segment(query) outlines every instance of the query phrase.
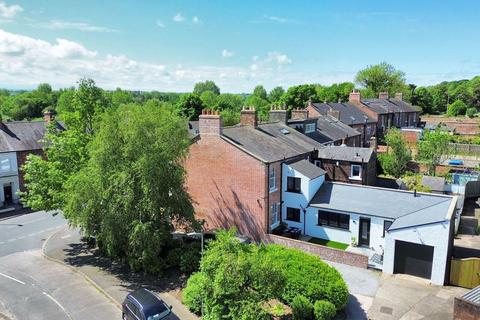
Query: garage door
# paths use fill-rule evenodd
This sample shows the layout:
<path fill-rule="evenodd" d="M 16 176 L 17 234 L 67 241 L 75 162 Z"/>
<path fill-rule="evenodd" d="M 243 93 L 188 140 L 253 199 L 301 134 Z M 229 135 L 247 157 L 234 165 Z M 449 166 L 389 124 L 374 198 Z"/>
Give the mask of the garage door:
<path fill-rule="evenodd" d="M 395 250 L 394 273 L 402 273 L 429 279 L 431 278 L 434 247 L 430 246 L 395 240 Z"/>

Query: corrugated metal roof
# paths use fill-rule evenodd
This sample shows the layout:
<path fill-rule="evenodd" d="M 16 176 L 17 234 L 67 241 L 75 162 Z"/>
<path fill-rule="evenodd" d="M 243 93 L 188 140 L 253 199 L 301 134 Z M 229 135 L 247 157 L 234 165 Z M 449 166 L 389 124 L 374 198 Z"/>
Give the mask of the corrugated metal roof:
<path fill-rule="evenodd" d="M 461 297 L 463 300 L 467 301 L 480 305 L 480 286 L 478 286 L 469 291 Z"/>

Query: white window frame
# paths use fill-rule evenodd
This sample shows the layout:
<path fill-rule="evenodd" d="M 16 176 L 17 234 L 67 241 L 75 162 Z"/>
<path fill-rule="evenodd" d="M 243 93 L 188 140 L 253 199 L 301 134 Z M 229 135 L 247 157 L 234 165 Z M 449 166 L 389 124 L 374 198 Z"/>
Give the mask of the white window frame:
<path fill-rule="evenodd" d="M 271 228 L 274 228 L 279 225 L 280 222 L 279 209 L 280 204 L 278 203 L 274 203 L 270 206 L 270 210 L 271 224 Z"/>
<path fill-rule="evenodd" d="M 304 128 L 305 133 L 310 133 L 315 132 L 315 123 L 306 123 L 304 127 L 305 129 Z"/>
<path fill-rule="evenodd" d="M 4 158 L 0 160 L 0 173 L 8 173 L 12 171 L 12 163 L 10 159 L 8 158 Z M 4 163 L 6 165 L 8 165 L 8 169 L 5 169 L 4 171 L 3 167 Z"/>
<path fill-rule="evenodd" d="M 351 170 L 349 179 L 354 180 L 361 180 L 362 178 L 362 166 L 357 164 L 352 164 L 351 166 Z M 359 169 L 359 175 L 355 176 L 353 175 L 354 167 L 358 167 Z"/>
<path fill-rule="evenodd" d="M 276 191 L 277 189 L 277 183 L 275 167 L 271 166 L 269 169 L 269 191 L 272 192 Z"/>

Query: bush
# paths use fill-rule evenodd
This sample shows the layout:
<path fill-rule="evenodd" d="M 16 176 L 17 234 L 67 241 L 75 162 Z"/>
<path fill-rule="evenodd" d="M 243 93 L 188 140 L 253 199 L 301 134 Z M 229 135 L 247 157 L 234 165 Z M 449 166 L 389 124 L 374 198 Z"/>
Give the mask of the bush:
<path fill-rule="evenodd" d="M 204 293 L 205 289 L 205 282 L 206 280 L 203 274 L 198 272 L 191 275 L 187 282 L 187 286 L 183 291 L 183 303 L 193 312 L 197 314 L 201 314 L 202 302 L 202 297 Z"/>
<path fill-rule="evenodd" d="M 292 310 L 293 319 L 296 320 L 308 320 L 312 319 L 313 313 L 313 306 L 311 302 L 306 297 L 299 295 L 293 299 L 293 300 L 291 304 Z"/>
<path fill-rule="evenodd" d="M 201 252 L 200 244 L 198 241 L 190 242 L 186 242 L 181 240 L 177 240 L 171 242 L 167 257 L 167 266 L 170 268 L 178 268 L 181 272 L 186 274 L 190 274 L 198 270 L 200 260 Z"/>
<path fill-rule="evenodd" d="M 465 114 L 467 109 L 467 105 L 462 101 L 460 100 L 456 100 L 456 101 L 449 105 L 448 104 L 447 111 L 447 115 L 450 116 L 454 116 L 463 115 Z"/>
<path fill-rule="evenodd" d="M 349 294 L 348 289 L 341 275 L 338 271 L 321 260 L 317 257 L 295 249 L 291 249 L 278 245 L 267 245 L 266 250 L 269 257 L 283 273 L 285 280 L 283 291 L 279 293 L 281 299 L 291 304 L 296 296 L 302 295 L 311 301 L 322 300 L 327 300 L 334 304 L 338 310 L 343 309 L 347 303 Z"/>
<path fill-rule="evenodd" d="M 476 108 L 472 107 L 473 108 L 469 108 L 466 110 L 466 114 L 469 118 L 473 118 L 475 115 L 477 111 Z"/>
<path fill-rule="evenodd" d="M 330 320 L 334 318 L 336 313 L 336 310 L 335 305 L 328 301 L 322 300 L 317 300 L 314 305 L 314 318 L 317 320 Z"/>

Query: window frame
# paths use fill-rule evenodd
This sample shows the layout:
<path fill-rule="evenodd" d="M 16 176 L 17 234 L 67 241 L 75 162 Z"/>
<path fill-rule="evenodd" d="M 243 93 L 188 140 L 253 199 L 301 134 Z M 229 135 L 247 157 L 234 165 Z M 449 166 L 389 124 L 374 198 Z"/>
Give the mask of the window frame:
<path fill-rule="evenodd" d="M 284 219 L 288 221 L 300 223 L 301 221 L 301 210 L 298 208 L 290 207 L 286 207 L 286 219 Z M 298 211 L 298 221 L 295 219 L 290 219 L 289 216 L 289 211 L 294 211 L 295 216 L 296 215 Z"/>
<path fill-rule="evenodd" d="M 274 166 L 270 166 L 269 171 L 269 192 L 273 192 L 277 190 L 278 189 L 277 186 L 276 171 Z M 273 176 L 272 174 L 273 172 Z"/>
<path fill-rule="evenodd" d="M 345 213 L 341 213 L 335 212 L 319 209 L 318 212 L 317 223 L 319 226 L 333 228 L 343 230 L 350 231 L 350 214 Z M 346 219 L 349 222 L 345 222 Z M 340 219 L 343 218 L 343 222 L 342 219 Z"/>
<path fill-rule="evenodd" d="M 361 180 L 362 178 L 362 165 L 356 164 L 351 164 L 350 177 L 348 178 L 356 180 Z M 354 166 L 359 168 L 359 175 L 357 176 L 353 175 Z"/>
<path fill-rule="evenodd" d="M 305 123 L 304 128 L 304 133 L 311 133 L 315 132 L 315 123 Z"/>
<path fill-rule="evenodd" d="M 270 217 L 272 218 L 271 221 L 271 226 L 277 225 L 280 221 L 279 216 L 279 211 L 280 203 L 272 203 L 274 204 L 270 205 Z M 275 221 L 273 220 L 274 212 L 276 217 Z M 271 210 L 274 208 L 275 208 L 275 210 Z"/>
<path fill-rule="evenodd" d="M 12 171 L 12 160 L 11 162 L 10 158 L 6 157 L 7 158 L 0 159 L 0 173 L 7 173 Z M 3 169 L 3 164 L 8 165 L 8 169 L 6 170 Z"/>
<path fill-rule="evenodd" d="M 287 179 L 287 190 L 285 191 L 292 193 L 301 193 L 301 179 L 300 177 L 296 177 L 288 176 Z M 293 185 L 291 185 L 290 181 L 293 181 Z M 298 189 L 296 189 L 297 185 L 297 181 L 298 183 Z M 292 187 L 294 188 L 291 188 Z"/>
<path fill-rule="evenodd" d="M 381 237 L 385 237 L 386 232 L 388 232 L 388 230 L 391 226 L 393 223 L 393 221 L 388 220 L 384 220 L 383 227 L 383 236 Z M 386 228 L 386 225 L 388 222 L 389 224 L 388 228 Z"/>

